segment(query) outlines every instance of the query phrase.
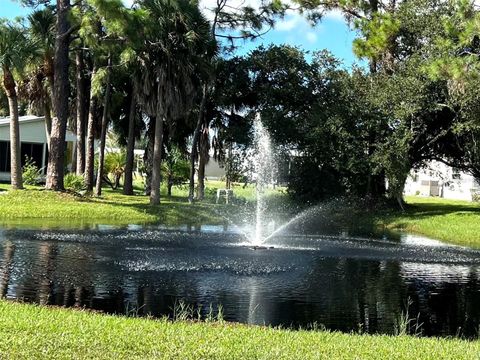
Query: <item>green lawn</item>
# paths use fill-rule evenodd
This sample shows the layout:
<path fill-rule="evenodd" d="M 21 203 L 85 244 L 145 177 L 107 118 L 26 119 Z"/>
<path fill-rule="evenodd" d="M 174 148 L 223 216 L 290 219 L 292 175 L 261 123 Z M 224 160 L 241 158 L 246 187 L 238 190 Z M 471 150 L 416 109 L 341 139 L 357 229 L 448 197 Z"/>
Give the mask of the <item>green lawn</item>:
<path fill-rule="evenodd" d="M 70 193 L 57 193 L 44 190 L 38 187 L 31 187 L 27 190 L 11 191 L 0 194 L 0 223 L 7 224 L 16 224 L 20 223 L 33 224 L 37 223 L 55 225 L 74 226 L 91 223 L 112 224 L 118 225 L 151 223 L 160 221 L 167 224 L 204 223 L 215 223 L 221 221 L 209 202 L 203 202 L 190 205 L 182 194 L 174 193 L 171 198 L 163 196 L 161 206 L 150 206 L 148 197 L 138 194 L 134 196 L 124 196 L 118 191 L 104 189 L 102 197 L 84 197 Z M 4 185 L 0 185 L 0 189 L 9 189 Z"/>
<path fill-rule="evenodd" d="M 120 191 L 105 189 L 101 198 L 77 196 L 71 193 L 55 193 L 31 186 L 28 190 L 0 192 L 0 225 L 6 226 L 33 225 L 41 225 L 45 227 L 79 227 L 83 225 L 100 224 L 122 225 L 161 222 L 168 225 L 187 224 L 219 224 L 225 221 L 224 215 L 238 220 L 246 213 L 252 212 L 255 193 L 254 185 L 250 185 L 245 188 L 238 183 L 233 189 L 237 199 L 234 205 L 215 205 L 216 188 L 223 188 L 224 184 L 220 182 L 207 182 L 206 200 L 190 205 L 186 200 L 188 190 L 186 186 L 174 188 L 173 196 L 168 198 L 163 188 L 162 205 L 150 207 L 148 199 L 137 190 L 137 196 L 123 196 Z M 335 210 L 340 213 L 340 221 L 347 219 L 346 227 L 360 224 L 366 228 L 385 228 L 413 232 L 437 239 L 466 246 L 480 247 L 480 204 L 461 201 L 456 201 L 434 198 L 407 197 L 407 211 L 401 213 L 398 209 L 366 212 L 362 209 L 353 210 L 348 207 L 334 206 L 322 214 L 328 220 L 337 221 Z M 269 199 L 269 207 L 279 218 L 288 219 L 297 207 L 290 202 L 283 189 L 270 190 Z M 9 186 L 0 184 L 0 190 L 9 190 Z"/>
<path fill-rule="evenodd" d="M 455 339 L 418 338 L 407 336 L 373 336 L 321 331 L 297 331 L 273 329 L 268 327 L 250 326 L 220 322 L 193 322 L 144 319 L 110 316 L 83 311 L 44 307 L 0 301 L 0 359 L 227 359 L 433 359 L 478 359 L 480 352 L 480 342 Z"/>
<path fill-rule="evenodd" d="M 401 229 L 420 234 L 436 239 L 462 245 L 480 247 L 480 204 L 463 201 L 448 200 L 440 198 L 407 197 L 407 202 L 408 206 L 405 213 L 398 212 L 393 212 L 382 214 L 377 214 L 377 223 L 383 224 L 392 229 Z"/>

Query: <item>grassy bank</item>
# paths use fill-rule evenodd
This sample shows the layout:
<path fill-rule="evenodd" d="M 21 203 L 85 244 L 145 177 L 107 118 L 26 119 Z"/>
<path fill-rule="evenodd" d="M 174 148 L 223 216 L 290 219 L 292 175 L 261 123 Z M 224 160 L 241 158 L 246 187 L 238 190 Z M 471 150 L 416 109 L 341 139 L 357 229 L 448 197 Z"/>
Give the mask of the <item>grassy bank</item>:
<path fill-rule="evenodd" d="M 31 225 L 75 227 L 91 224 L 109 224 L 114 225 L 143 224 L 159 222 L 169 225 L 186 224 L 219 224 L 225 221 L 224 214 L 229 213 L 237 214 L 250 207 L 255 199 L 255 189 L 253 184 L 246 187 L 236 183 L 234 189 L 236 205 L 215 204 L 217 188 L 224 188 L 224 182 L 211 181 L 207 183 L 205 200 L 191 204 L 187 203 L 188 191 L 187 186 L 174 187 L 170 198 L 166 193 L 166 188 L 162 188 L 161 204 L 157 206 L 151 206 L 148 199 L 138 187 L 135 196 L 126 196 L 121 194 L 121 190 L 114 191 L 104 187 L 101 197 L 83 196 L 69 192 L 57 193 L 45 190 L 41 187 L 29 186 L 26 190 L 12 191 L 9 185 L 0 184 L 0 225 Z M 284 197 L 281 191 L 271 190 L 272 201 L 282 202 Z M 235 206 L 248 204 L 246 206 Z"/>
<path fill-rule="evenodd" d="M 460 340 L 426 338 L 358 335 L 329 332 L 280 330 L 271 328 L 224 323 L 199 323 L 117 317 L 72 310 L 51 308 L 0 301 L 0 358 L 15 359 L 67 359 L 71 358 L 80 359 L 241 359 L 445 359 L 477 359 L 480 352 L 480 341 L 471 342 Z"/>
<path fill-rule="evenodd" d="M 398 229 L 425 235 L 425 236 L 461 245 L 469 246 L 480 247 L 480 205 L 476 203 L 435 198 L 408 197 L 406 200 L 408 205 L 406 211 L 403 213 L 397 211 L 389 213 L 376 214 L 376 223 L 387 227 L 391 229 Z"/>
<path fill-rule="evenodd" d="M 38 220 L 42 223 L 50 224 L 61 223 L 74 225 L 85 223 L 95 223 L 121 225 L 133 223 L 137 224 L 157 222 L 176 224 L 182 224 L 195 222 L 202 223 L 213 223 L 221 221 L 217 214 L 209 203 L 197 203 L 192 206 L 186 201 L 186 197 L 175 194 L 171 197 L 163 197 L 161 206 L 150 206 L 148 197 L 138 194 L 134 196 L 124 196 L 118 191 L 104 189 L 102 197 L 85 197 L 69 193 L 58 193 L 47 191 L 37 187 L 32 187 L 27 190 L 3 192 L 0 196 L 0 222 L 13 224 L 17 222 L 34 223 Z M 9 190 L 4 186 L 0 186 L 2 188 Z"/>
<path fill-rule="evenodd" d="M 55 193 L 35 187 L 22 191 L 3 191 L 0 196 L 0 225 L 40 225 L 50 227 L 61 226 L 79 227 L 90 224 L 106 224 L 119 225 L 161 222 L 168 225 L 187 224 L 219 224 L 224 222 L 224 214 L 237 221 L 252 210 L 252 204 L 255 198 L 253 185 L 244 188 L 240 184 L 233 189 L 238 202 L 232 206 L 215 205 L 215 193 L 217 188 L 222 188 L 225 184 L 218 182 L 207 182 L 206 201 L 187 204 L 187 187 L 174 187 L 173 197 L 167 197 L 163 188 L 162 205 L 150 207 L 148 198 L 138 190 L 136 196 L 124 196 L 118 191 L 104 189 L 102 198 L 84 197 L 68 193 Z M 387 211 L 365 212 L 360 208 L 354 217 L 350 207 L 329 206 L 323 215 L 326 221 L 334 221 L 335 209 L 346 214 L 340 214 L 339 218 L 348 220 L 345 226 L 360 224 L 366 228 L 385 228 L 412 232 L 452 243 L 468 246 L 480 247 L 480 204 L 434 198 L 408 197 L 406 200 L 408 205 L 405 213 L 395 209 Z M 289 204 L 288 199 L 281 190 L 272 191 L 269 199 L 270 207 L 277 216 L 283 216 L 284 220 L 289 218 L 288 212 L 294 212 L 296 207 Z M 9 190 L 9 185 L 0 185 L 0 190 Z"/>

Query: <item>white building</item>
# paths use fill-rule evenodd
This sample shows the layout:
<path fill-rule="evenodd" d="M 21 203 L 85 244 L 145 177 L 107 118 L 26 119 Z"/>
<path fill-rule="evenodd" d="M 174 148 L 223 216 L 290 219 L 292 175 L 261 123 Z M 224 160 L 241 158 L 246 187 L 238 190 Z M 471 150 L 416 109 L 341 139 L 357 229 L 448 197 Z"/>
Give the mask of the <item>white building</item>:
<path fill-rule="evenodd" d="M 21 154 L 22 166 L 25 162 L 26 157 L 33 159 L 38 167 L 42 169 L 42 173 L 45 174 L 48 156 L 47 141 L 45 126 L 45 118 L 33 115 L 21 116 L 19 120 L 20 130 Z M 0 118 L 0 181 L 10 181 L 10 118 Z M 66 153 L 67 167 L 71 164 L 73 150 L 76 139 L 74 133 L 67 131 L 66 138 Z"/>
<path fill-rule="evenodd" d="M 460 171 L 437 161 L 432 161 L 423 169 L 411 172 L 406 182 L 404 191 L 404 195 L 433 196 L 449 199 L 473 201 L 475 195 L 480 193 L 480 186 L 471 175 Z"/>

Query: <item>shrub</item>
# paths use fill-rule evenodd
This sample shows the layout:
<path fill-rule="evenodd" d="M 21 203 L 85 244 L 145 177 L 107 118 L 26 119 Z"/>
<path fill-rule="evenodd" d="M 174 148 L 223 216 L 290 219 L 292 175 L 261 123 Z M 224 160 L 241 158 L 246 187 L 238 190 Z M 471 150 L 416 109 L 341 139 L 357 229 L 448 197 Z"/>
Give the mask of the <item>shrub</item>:
<path fill-rule="evenodd" d="M 479 191 L 475 191 L 473 192 L 472 193 L 472 201 L 475 202 L 480 202 L 480 193 Z"/>
<path fill-rule="evenodd" d="M 85 190 L 84 178 L 81 176 L 77 175 L 73 173 L 69 173 L 65 175 L 64 180 L 64 185 L 65 189 L 66 189 L 78 192 L 84 190 Z"/>
<path fill-rule="evenodd" d="M 26 160 L 25 165 L 24 164 L 22 171 L 23 169 L 22 175 L 24 184 L 29 185 L 36 185 L 40 183 L 42 174 L 40 168 L 38 167 L 33 159 L 26 156 Z"/>

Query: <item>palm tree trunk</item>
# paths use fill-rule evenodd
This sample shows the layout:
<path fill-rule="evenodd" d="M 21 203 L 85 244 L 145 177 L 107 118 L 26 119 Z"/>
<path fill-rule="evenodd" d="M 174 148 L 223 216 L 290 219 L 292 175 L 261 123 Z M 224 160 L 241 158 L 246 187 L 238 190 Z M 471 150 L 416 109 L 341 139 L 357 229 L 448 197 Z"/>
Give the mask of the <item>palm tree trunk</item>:
<path fill-rule="evenodd" d="M 95 139 L 95 130 L 97 107 L 97 100 L 95 96 L 93 91 L 91 91 L 90 96 L 89 110 L 87 124 L 87 143 L 86 150 L 85 165 L 84 180 L 87 191 L 91 193 L 93 191 L 94 177 L 94 169 L 95 151 L 94 147 Z M 98 69 L 94 66 L 91 77 L 93 79 L 97 70 Z"/>
<path fill-rule="evenodd" d="M 170 197 L 172 196 L 172 188 L 174 183 L 173 181 L 173 177 L 171 173 L 169 173 L 168 176 L 167 192 L 167 196 Z"/>
<path fill-rule="evenodd" d="M 150 198 L 150 205 L 156 205 L 160 204 L 160 193 L 161 171 L 161 159 L 163 143 L 163 116 L 164 112 L 163 105 L 163 100 L 161 97 L 163 96 L 163 92 L 161 91 L 162 83 L 160 80 L 158 85 L 157 102 L 157 110 L 155 128 L 153 159 L 152 178 Z"/>
<path fill-rule="evenodd" d="M 155 131 L 156 117 L 150 117 L 149 125 L 147 131 L 146 135 L 147 139 L 147 144 L 145 149 L 144 158 L 145 174 L 146 172 L 145 183 L 145 195 L 150 196 L 151 192 L 151 185 L 153 162 L 153 157 L 155 137 Z"/>
<path fill-rule="evenodd" d="M 11 163 L 11 184 L 13 189 L 23 189 L 23 184 L 21 162 L 21 149 L 19 129 L 19 123 L 18 104 L 17 97 L 9 97 L 8 100 L 9 104 L 10 116 L 10 141 Z"/>
<path fill-rule="evenodd" d="M 11 167 L 11 184 L 13 189 L 23 189 L 23 185 L 21 165 L 21 151 L 19 122 L 18 103 L 16 88 L 16 85 L 12 73 L 8 67 L 3 67 L 3 83 L 6 94 L 8 98 L 10 117 L 10 145 Z"/>
<path fill-rule="evenodd" d="M 85 171 L 85 129 L 86 107 L 86 89 L 84 76 L 85 66 L 83 54 L 83 50 L 79 50 L 76 54 L 77 77 L 76 80 L 77 91 L 76 108 L 77 111 L 76 128 L 76 174 L 82 176 Z"/>
<path fill-rule="evenodd" d="M 56 34 L 54 64 L 54 88 L 55 112 L 56 116 L 52 123 L 49 157 L 46 182 L 46 188 L 52 190 L 59 191 L 64 190 L 64 169 L 66 129 L 68 116 L 68 104 L 69 82 L 68 72 L 69 66 L 69 45 L 70 41 L 69 30 L 70 0 L 57 0 L 57 15 Z"/>
<path fill-rule="evenodd" d="M 204 199 L 205 189 L 205 172 L 206 162 L 207 162 L 205 157 L 204 154 L 200 153 L 199 159 L 198 176 L 198 181 L 197 198 L 198 200 L 202 200 Z"/>
<path fill-rule="evenodd" d="M 102 183 L 104 172 L 104 162 L 106 139 L 106 135 L 108 124 L 108 107 L 111 87 L 110 83 L 111 67 L 111 58 L 109 55 L 108 63 L 105 94 L 103 108 L 102 121 L 100 143 L 99 156 L 97 176 L 96 183 L 95 196 L 101 196 L 101 191 Z"/>
<path fill-rule="evenodd" d="M 189 190 L 189 194 L 188 201 L 192 204 L 194 200 L 195 184 L 195 163 L 197 156 L 198 140 L 199 142 L 200 131 L 203 119 L 203 115 L 206 104 L 207 92 L 207 84 L 204 84 L 202 90 L 202 98 L 199 110 L 196 127 L 195 128 L 192 141 L 192 147 L 190 155 L 190 169 Z"/>
<path fill-rule="evenodd" d="M 135 133 L 135 129 L 136 101 L 136 85 L 134 80 L 132 90 L 129 117 L 128 137 L 127 144 L 126 162 L 124 183 L 123 192 L 124 195 L 133 195 L 133 173 L 134 161 Z"/>

